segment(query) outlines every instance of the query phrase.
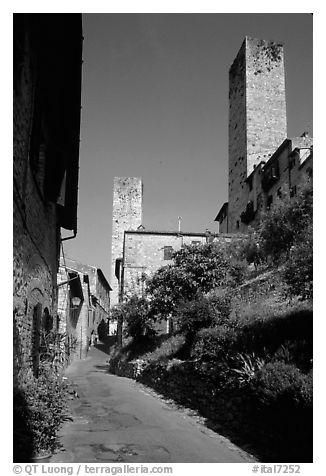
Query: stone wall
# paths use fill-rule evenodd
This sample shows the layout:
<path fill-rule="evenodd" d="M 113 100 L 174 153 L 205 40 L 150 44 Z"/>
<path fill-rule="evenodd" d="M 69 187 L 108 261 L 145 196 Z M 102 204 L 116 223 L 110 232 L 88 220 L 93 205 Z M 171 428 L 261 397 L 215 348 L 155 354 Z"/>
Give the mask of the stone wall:
<path fill-rule="evenodd" d="M 13 137 L 14 169 L 13 173 L 14 177 L 13 249 L 14 339 L 14 370 L 32 363 L 37 366 L 38 329 L 41 324 L 44 311 L 48 310 L 54 321 L 56 317 L 56 276 L 58 264 L 59 228 L 57 224 L 55 204 L 46 201 L 40 184 L 44 178 L 44 169 L 32 170 L 29 158 L 29 142 L 33 116 L 33 73 L 30 62 L 30 57 L 26 55 L 21 66 L 21 75 L 14 91 L 14 132 Z"/>
<path fill-rule="evenodd" d="M 135 230 L 142 224 L 142 212 L 143 188 L 141 178 L 129 177 L 114 177 L 113 204 L 112 229 L 111 277 L 110 282 L 112 288 L 111 297 L 111 306 L 117 305 L 119 298 L 119 283 L 115 275 L 116 260 L 123 257 L 123 243 L 125 230 Z"/>
<path fill-rule="evenodd" d="M 247 91 L 246 95 L 247 119 L 247 176 L 251 173 L 254 165 L 263 160 L 267 161 L 275 151 L 287 137 L 287 127 L 285 85 L 284 58 L 283 45 L 269 41 L 253 39 L 247 37 L 246 48 L 246 71 Z"/>
<path fill-rule="evenodd" d="M 246 39 L 242 45 L 229 71 L 229 151 L 228 155 L 229 159 L 228 206 L 228 231 L 232 232 L 241 230 L 236 228 L 236 224 L 239 219 L 237 215 L 239 207 L 245 199 L 245 182 L 247 171 L 247 129 L 246 96 L 247 92 L 246 85 Z"/>
<path fill-rule="evenodd" d="M 254 166 L 263 161 L 267 161 L 287 136 L 285 91 L 284 58 L 282 45 L 267 41 L 246 37 L 236 58 L 229 72 L 229 170 L 229 214 L 228 233 L 246 232 L 246 226 L 240 221 L 240 215 L 247 205 L 248 199 L 248 191 L 246 180 L 253 170 Z"/>
<path fill-rule="evenodd" d="M 57 329 L 57 274 L 59 263 L 60 237 L 60 226 L 76 232 L 80 115 L 80 99 L 82 48 L 82 14 L 21 14 L 13 14 L 13 65 L 14 69 L 13 134 L 13 192 L 14 197 L 13 218 L 13 290 L 14 370 L 15 376 L 21 367 L 31 365 L 37 374 L 42 330 Z M 60 202 L 60 191 L 66 191 L 63 195 Z"/>

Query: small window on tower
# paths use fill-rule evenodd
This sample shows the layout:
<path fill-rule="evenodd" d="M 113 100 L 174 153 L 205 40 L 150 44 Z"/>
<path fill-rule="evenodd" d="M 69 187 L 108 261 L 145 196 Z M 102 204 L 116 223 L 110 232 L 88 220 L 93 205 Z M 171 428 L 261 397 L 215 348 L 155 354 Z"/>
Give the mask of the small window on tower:
<path fill-rule="evenodd" d="M 296 195 L 297 193 L 297 187 L 295 184 L 292 188 L 291 186 L 290 193 L 290 197 L 292 197 Z"/>
<path fill-rule="evenodd" d="M 164 260 L 171 260 L 172 258 L 173 250 L 172 246 L 164 246 Z"/>

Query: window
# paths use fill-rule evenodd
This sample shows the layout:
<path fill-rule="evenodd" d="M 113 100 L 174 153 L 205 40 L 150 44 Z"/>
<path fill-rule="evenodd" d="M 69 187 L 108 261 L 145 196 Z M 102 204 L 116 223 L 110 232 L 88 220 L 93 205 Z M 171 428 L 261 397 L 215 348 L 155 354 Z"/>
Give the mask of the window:
<path fill-rule="evenodd" d="M 32 367 L 34 375 L 38 377 L 39 364 L 40 344 L 40 327 L 41 319 L 42 307 L 40 303 L 33 307 L 32 322 L 32 338 L 31 342 L 32 356 L 31 354 L 32 360 Z"/>
<path fill-rule="evenodd" d="M 289 163 L 289 169 L 291 170 L 295 165 L 296 161 L 295 157 L 291 157 Z"/>
<path fill-rule="evenodd" d="M 290 192 L 290 196 L 292 197 L 296 195 L 297 191 L 297 187 L 295 184 L 292 188 L 291 186 Z"/>
<path fill-rule="evenodd" d="M 239 229 L 240 225 L 239 220 L 237 220 L 236 224 L 236 228 Z"/>
<path fill-rule="evenodd" d="M 48 308 L 45 308 L 42 317 L 42 328 L 45 332 L 46 333 L 50 332 L 53 328 L 53 318 L 49 313 L 49 312 Z"/>
<path fill-rule="evenodd" d="M 164 260 L 171 260 L 172 258 L 173 249 L 172 246 L 164 246 Z"/>

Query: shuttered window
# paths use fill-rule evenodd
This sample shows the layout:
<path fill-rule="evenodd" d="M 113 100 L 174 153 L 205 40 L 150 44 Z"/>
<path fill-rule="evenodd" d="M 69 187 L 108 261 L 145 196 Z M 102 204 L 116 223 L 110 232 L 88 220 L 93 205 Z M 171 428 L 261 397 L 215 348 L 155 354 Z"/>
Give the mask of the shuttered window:
<path fill-rule="evenodd" d="M 164 260 L 171 260 L 172 258 L 173 249 L 172 246 L 164 246 Z"/>

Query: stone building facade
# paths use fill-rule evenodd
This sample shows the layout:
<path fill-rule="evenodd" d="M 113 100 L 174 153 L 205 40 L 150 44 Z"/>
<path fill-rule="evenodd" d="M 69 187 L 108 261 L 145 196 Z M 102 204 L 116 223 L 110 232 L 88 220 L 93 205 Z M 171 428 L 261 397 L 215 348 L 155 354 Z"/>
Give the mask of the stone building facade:
<path fill-rule="evenodd" d="M 261 213 L 267 209 L 275 198 L 275 192 L 281 195 L 281 188 L 289 188 L 292 194 L 300 182 L 306 179 L 306 167 L 312 168 L 312 139 L 306 137 L 287 139 L 287 127 L 285 85 L 284 56 L 283 46 L 278 43 L 246 37 L 229 71 L 229 171 L 228 202 L 224 203 L 215 220 L 220 222 L 220 233 L 245 233 L 249 224 L 253 226 L 259 223 Z M 309 166 L 300 163 L 300 167 L 292 168 L 293 154 L 298 154 L 306 160 L 309 154 Z"/>
<path fill-rule="evenodd" d="M 13 169 L 13 282 L 14 374 L 25 365 L 31 365 L 36 373 L 38 368 L 41 328 L 57 328 L 57 275 L 60 251 L 60 228 L 71 230 L 75 236 L 77 232 L 77 204 L 81 91 L 82 36 L 81 14 L 14 14 L 14 38 Z"/>
<path fill-rule="evenodd" d="M 58 307 L 59 331 L 65 335 L 67 360 L 70 361 L 76 358 L 85 358 L 89 348 L 92 333 L 98 335 L 100 339 L 106 337 L 109 325 L 110 301 L 110 294 L 111 288 L 101 269 L 61 256 L 58 277 Z"/>

